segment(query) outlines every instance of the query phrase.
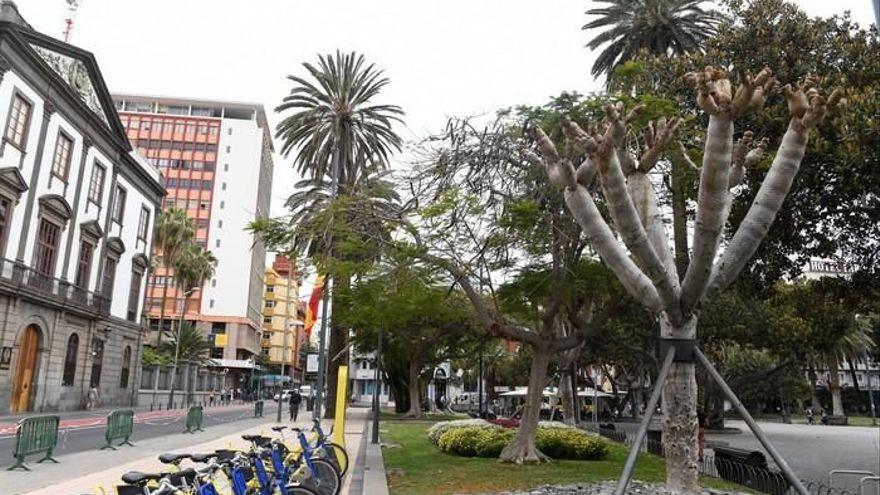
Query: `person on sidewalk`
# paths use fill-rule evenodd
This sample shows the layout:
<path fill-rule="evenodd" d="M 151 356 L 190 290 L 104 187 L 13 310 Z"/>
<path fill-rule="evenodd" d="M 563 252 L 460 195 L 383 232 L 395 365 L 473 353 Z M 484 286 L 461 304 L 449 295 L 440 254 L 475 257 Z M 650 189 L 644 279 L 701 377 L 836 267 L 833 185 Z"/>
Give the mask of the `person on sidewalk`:
<path fill-rule="evenodd" d="M 99 393 L 96 387 L 93 384 L 88 393 L 86 403 L 86 410 L 91 410 L 95 409 L 98 405 L 99 401 Z"/>
<path fill-rule="evenodd" d="M 297 388 L 290 392 L 289 399 L 290 421 L 294 422 L 297 421 L 299 409 L 302 401 L 302 396 Z"/>

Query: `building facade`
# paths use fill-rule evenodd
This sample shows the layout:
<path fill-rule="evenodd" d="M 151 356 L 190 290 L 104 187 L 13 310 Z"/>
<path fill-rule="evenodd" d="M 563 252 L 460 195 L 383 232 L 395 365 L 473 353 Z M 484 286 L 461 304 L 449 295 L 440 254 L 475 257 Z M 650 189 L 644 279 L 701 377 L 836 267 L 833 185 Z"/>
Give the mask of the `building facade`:
<path fill-rule="evenodd" d="M 282 256 L 276 255 L 274 262 L 265 270 L 265 290 L 263 306 L 263 317 L 262 350 L 271 365 L 284 365 L 290 369 L 289 373 L 295 383 L 300 380 L 303 365 L 300 351 L 304 348 L 307 338 L 304 331 L 305 305 L 299 298 L 300 275 L 295 266 Z M 285 320 L 289 330 L 285 333 Z"/>
<path fill-rule="evenodd" d="M 10 1 L 0 3 L 0 125 L 4 125 L 0 153 L 0 368 L 0 413 L 82 409 L 91 388 L 97 389 L 101 405 L 128 405 L 135 402 L 143 331 L 140 314 L 150 265 L 152 224 L 164 192 L 158 171 L 132 151 L 93 54 L 34 31 Z"/>
<path fill-rule="evenodd" d="M 165 328 L 184 311 L 184 319 L 195 323 L 213 342 L 212 358 L 243 361 L 252 358 L 261 350 L 259 334 L 262 320 L 263 278 L 266 254 L 262 243 L 245 229 L 254 218 L 268 216 L 273 165 L 271 135 L 262 105 L 254 104 L 118 94 L 113 96 L 121 121 L 134 148 L 160 170 L 168 193 L 163 204 L 164 209 L 174 207 L 185 210 L 196 226 L 195 241 L 214 253 L 218 261 L 213 278 L 201 289 L 186 297 L 169 281 L 173 273 L 160 265 L 149 280 L 147 312 L 151 329 L 157 330 L 164 300 Z M 148 342 L 155 341 L 155 331 L 151 331 L 152 337 Z"/>

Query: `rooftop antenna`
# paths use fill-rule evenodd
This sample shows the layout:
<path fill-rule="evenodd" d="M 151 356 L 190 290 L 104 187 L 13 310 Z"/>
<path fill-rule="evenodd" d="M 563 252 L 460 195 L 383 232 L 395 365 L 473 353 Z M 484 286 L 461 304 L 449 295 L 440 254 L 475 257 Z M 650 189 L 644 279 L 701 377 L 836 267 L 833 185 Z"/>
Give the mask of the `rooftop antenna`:
<path fill-rule="evenodd" d="M 64 42 L 68 44 L 70 37 L 72 31 L 77 11 L 83 0 L 64 0 L 68 5 L 68 15 L 65 21 L 65 29 L 63 33 L 64 37 Z"/>

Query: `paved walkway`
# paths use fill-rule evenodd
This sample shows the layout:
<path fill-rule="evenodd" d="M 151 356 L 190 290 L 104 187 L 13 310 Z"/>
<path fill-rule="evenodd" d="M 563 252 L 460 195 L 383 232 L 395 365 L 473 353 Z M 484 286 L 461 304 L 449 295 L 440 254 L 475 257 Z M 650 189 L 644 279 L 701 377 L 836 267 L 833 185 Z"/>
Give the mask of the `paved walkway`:
<path fill-rule="evenodd" d="M 275 424 L 274 418 L 265 417 L 248 419 L 209 427 L 205 431 L 190 435 L 184 434 L 171 435 L 139 441 L 135 447 L 123 447 L 116 451 L 87 451 L 58 457 L 60 464 L 36 464 L 37 455 L 29 465 L 33 472 L 0 472 L 0 491 L 4 495 L 44 495 L 100 493 L 97 487 L 104 487 L 108 489 L 107 493 L 114 493 L 112 487 L 119 483 L 120 476 L 127 471 L 158 471 L 168 468 L 157 461 L 157 455 L 164 452 L 204 452 L 228 447 L 243 448 L 248 445 L 241 438 L 242 434 L 254 433 L 271 434 L 269 428 Z M 346 447 L 351 455 L 351 463 L 355 463 L 355 454 L 360 447 L 366 414 L 357 409 L 349 409 L 345 431 Z M 353 465 L 343 483 L 343 494 L 348 493 Z M 298 426 L 310 427 L 309 415 L 301 414 Z M 327 420 L 324 431 L 329 430 L 331 423 Z"/>

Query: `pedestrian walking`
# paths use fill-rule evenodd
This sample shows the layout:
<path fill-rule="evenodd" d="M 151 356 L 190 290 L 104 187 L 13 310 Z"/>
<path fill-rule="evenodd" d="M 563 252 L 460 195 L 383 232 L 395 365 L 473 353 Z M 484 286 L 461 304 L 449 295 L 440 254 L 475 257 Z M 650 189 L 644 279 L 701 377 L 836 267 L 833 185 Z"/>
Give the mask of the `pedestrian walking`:
<path fill-rule="evenodd" d="M 99 399 L 99 393 L 96 386 L 92 385 L 88 393 L 86 403 L 86 409 L 91 410 L 95 409 L 98 405 Z"/>
<path fill-rule="evenodd" d="M 299 391 L 299 389 L 295 389 L 291 391 L 289 397 L 289 401 L 290 421 L 294 422 L 297 421 L 299 409 L 302 401 L 302 396 Z"/>
<path fill-rule="evenodd" d="M 212 407 L 214 406 L 215 397 L 215 393 L 213 388 L 209 390 L 209 406 Z"/>
<path fill-rule="evenodd" d="M 814 423 L 814 413 L 812 409 L 813 408 L 808 407 L 807 409 L 806 407 L 805 413 L 808 425 L 813 425 Z"/>

